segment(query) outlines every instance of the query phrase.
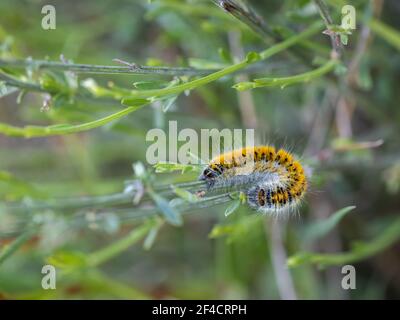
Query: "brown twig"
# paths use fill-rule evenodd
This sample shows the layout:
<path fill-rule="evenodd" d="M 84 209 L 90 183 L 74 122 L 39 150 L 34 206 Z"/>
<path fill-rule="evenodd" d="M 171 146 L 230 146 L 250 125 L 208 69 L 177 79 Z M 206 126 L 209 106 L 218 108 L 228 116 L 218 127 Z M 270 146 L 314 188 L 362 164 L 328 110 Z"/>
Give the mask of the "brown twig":
<path fill-rule="evenodd" d="M 331 27 L 334 23 L 327 6 L 323 0 L 314 0 L 314 1 L 318 8 L 321 16 L 327 28 L 328 29 L 324 32 L 330 36 L 333 50 L 332 55 L 333 53 L 333 58 L 340 58 L 342 54 L 342 47 L 339 35 L 335 32 L 331 31 Z"/>
<path fill-rule="evenodd" d="M 280 220 L 276 220 L 264 219 L 265 225 L 266 234 L 269 235 L 269 239 L 271 255 L 271 258 L 275 274 L 278 289 L 281 299 L 286 300 L 296 300 L 297 297 L 292 278 L 289 270 L 286 263 L 287 259 L 287 255 L 285 247 L 284 247 L 282 235 L 283 225 Z"/>
<path fill-rule="evenodd" d="M 243 123 L 246 128 L 254 128 L 254 129 L 258 127 L 257 118 L 254 102 L 251 90 L 245 91 L 237 91 L 237 93 L 239 104 L 239 108 L 241 112 L 241 116 Z M 232 52 L 235 57 L 239 59 L 244 59 L 244 51 L 240 44 L 239 34 L 235 32 L 228 33 L 229 44 Z M 235 83 L 241 82 L 245 82 L 249 81 L 248 75 L 244 74 L 240 74 L 235 77 Z"/>

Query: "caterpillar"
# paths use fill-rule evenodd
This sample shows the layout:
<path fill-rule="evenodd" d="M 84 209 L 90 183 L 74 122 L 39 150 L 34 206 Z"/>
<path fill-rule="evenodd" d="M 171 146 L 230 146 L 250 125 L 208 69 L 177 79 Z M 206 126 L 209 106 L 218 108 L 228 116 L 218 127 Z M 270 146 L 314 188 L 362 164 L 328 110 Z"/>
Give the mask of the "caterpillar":
<path fill-rule="evenodd" d="M 247 201 L 250 207 L 264 213 L 276 213 L 292 209 L 296 207 L 304 196 L 307 189 L 307 179 L 303 168 L 299 161 L 297 161 L 291 153 L 283 149 L 276 150 L 273 146 L 256 146 L 237 149 L 217 156 L 211 160 L 203 171 L 199 178 L 207 183 L 208 189 L 224 186 L 228 189 L 235 187 L 239 190 L 245 191 L 247 196 Z"/>

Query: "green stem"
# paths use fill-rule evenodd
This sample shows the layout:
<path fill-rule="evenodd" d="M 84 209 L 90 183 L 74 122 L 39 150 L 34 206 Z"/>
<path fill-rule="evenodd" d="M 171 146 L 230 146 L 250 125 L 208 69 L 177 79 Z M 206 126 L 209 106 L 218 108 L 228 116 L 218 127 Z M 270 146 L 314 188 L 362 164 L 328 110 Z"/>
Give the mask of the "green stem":
<path fill-rule="evenodd" d="M 131 231 L 127 236 L 123 238 L 100 250 L 90 254 L 87 258 L 87 265 L 91 267 L 95 267 L 102 264 L 123 252 L 146 236 L 151 229 L 155 226 L 155 221 L 151 220 L 144 223 L 140 226 Z"/>
<path fill-rule="evenodd" d="M 25 243 L 32 237 L 37 230 L 36 228 L 28 228 L 28 229 L 14 240 L 10 245 L 5 247 L 0 253 L 0 265 L 14 253 Z"/>
<path fill-rule="evenodd" d="M 292 84 L 311 81 L 311 80 L 319 77 L 331 71 L 338 64 L 338 60 L 329 60 L 328 62 L 318 68 L 304 73 L 292 76 L 286 77 L 281 77 L 261 78 L 253 80 L 253 82 L 244 82 L 238 83 L 233 86 L 236 89 L 240 91 L 251 89 L 253 88 L 278 86 L 282 88 Z"/>
<path fill-rule="evenodd" d="M 4 81 L 7 85 L 15 87 L 32 91 L 41 92 L 47 92 L 47 91 L 37 84 L 29 82 L 21 81 L 8 75 L 4 73 L 0 72 L 0 80 Z"/>
<path fill-rule="evenodd" d="M 36 83 L 26 81 L 22 81 L 16 78 L 4 73 L 0 72 L 0 80 L 3 81 L 6 85 L 28 91 L 42 93 L 48 93 L 54 95 L 61 93 L 63 93 L 62 90 L 52 91 L 53 90 L 48 90 L 44 88 L 40 85 Z M 85 101 L 95 103 L 100 103 L 120 106 L 119 101 L 111 98 L 105 97 L 96 97 L 89 94 L 85 94 L 80 92 L 75 92 L 73 97 Z"/>
<path fill-rule="evenodd" d="M 85 131 L 102 126 L 112 121 L 123 117 L 135 111 L 143 106 L 143 105 L 130 106 L 120 111 L 105 117 L 89 122 L 81 124 L 73 125 L 63 124 L 59 125 L 45 126 L 32 126 L 18 127 L 6 124 L 0 123 L 0 133 L 10 136 L 23 137 L 27 138 L 38 137 L 42 137 L 56 135 L 60 135 L 80 132 Z"/>
<path fill-rule="evenodd" d="M 0 59 L 0 67 L 6 67 L 27 68 L 27 67 L 39 69 L 48 69 L 64 71 L 70 71 L 78 73 L 99 74 L 141 74 L 170 75 L 174 76 L 181 75 L 187 75 L 191 76 L 208 74 L 215 71 L 215 69 L 200 69 L 181 67 L 163 67 L 141 66 L 132 64 L 132 66 L 108 66 L 102 65 L 80 64 L 58 62 L 54 61 L 38 60 L 8 59 L 10 60 Z"/>
<path fill-rule="evenodd" d="M 152 297 L 148 295 L 125 283 L 115 280 L 96 269 L 90 269 L 88 272 L 78 273 L 74 276 L 82 277 L 78 280 L 84 284 L 88 283 L 89 287 L 91 287 L 94 291 L 98 288 L 109 293 L 115 297 L 121 299 L 143 299 L 141 300 L 147 299 L 148 301 Z"/>

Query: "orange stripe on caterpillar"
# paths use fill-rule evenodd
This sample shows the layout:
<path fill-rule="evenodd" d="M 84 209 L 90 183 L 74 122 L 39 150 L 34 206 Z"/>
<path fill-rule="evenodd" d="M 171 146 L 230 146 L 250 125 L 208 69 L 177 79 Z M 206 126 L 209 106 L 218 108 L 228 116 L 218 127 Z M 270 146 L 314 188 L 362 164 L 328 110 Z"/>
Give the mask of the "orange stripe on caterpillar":
<path fill-rule="evenodd" d="M 299 161 L 295 160 L 294 155 L 283 149 L 276 150 L 273 146 L 257 146 L 239 149 L 219 155 L 211 160 L 200 176 L 200 180 L 205 180 L 208 184 L 209 189 L 212 189 L 214 185 L 226 185 L 230 187 L 240 184 L 243 188 L 241 190 L 247 193 L 248 202 L 251 207 L 260 211 L 265 212 L 281 211 L 296 206 L 303 197 L 307 189 L 307 180 L 302 166 Z"/>

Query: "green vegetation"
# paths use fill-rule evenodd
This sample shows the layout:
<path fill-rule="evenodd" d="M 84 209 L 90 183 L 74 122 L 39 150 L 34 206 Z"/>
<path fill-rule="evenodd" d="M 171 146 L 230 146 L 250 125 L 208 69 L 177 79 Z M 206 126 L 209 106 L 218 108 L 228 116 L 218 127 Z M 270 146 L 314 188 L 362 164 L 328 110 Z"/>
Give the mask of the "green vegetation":
<path fill-rule="evenodd" d="M 39 2 L 2 0 L 0 9 L 0 298 L 33 299 L 93 299 L 97 298 L 150 299 L 165 298 L 256 299 L 383 299 L 400 297 L 399 219 L 400 161 L 398 146 L 400 134 L 399 84 L 400 56 L 399 7 L 395 1 L 353 1 L 357 15 L 356 30 L 348 30 L 341 25 L 341 11 L 344 1 L 250 1 L 228 0 L 82 1 L 78 10 L 73 2 L 53 0 L 57 16 L 56 30 L 44 30 L 41 25 L 41 6 Z M 198 177 L 208 159 L 199 160 L 200 154 L 187 153 L 200 164 L 168 162 L 147 164 L 146 153 L 151 142 L 146 140 L 146 133 L 154 127 L 168 131 L 168 122 L 177 121 L 179 129 L 255 129 L 257 141 L 292 150 L 306 168 L 310 186 L 306 199 L 286 217 L 265 216 L 248 208 L 244 191 L 217 185 L 211 193 Z M 344 291 L 340 286 L 342 265 L 353 264 L 357 272 L 357 290 Z M 57 290 L 42 290 L 42 266 L 52 264 L 57 269 Z"/>

